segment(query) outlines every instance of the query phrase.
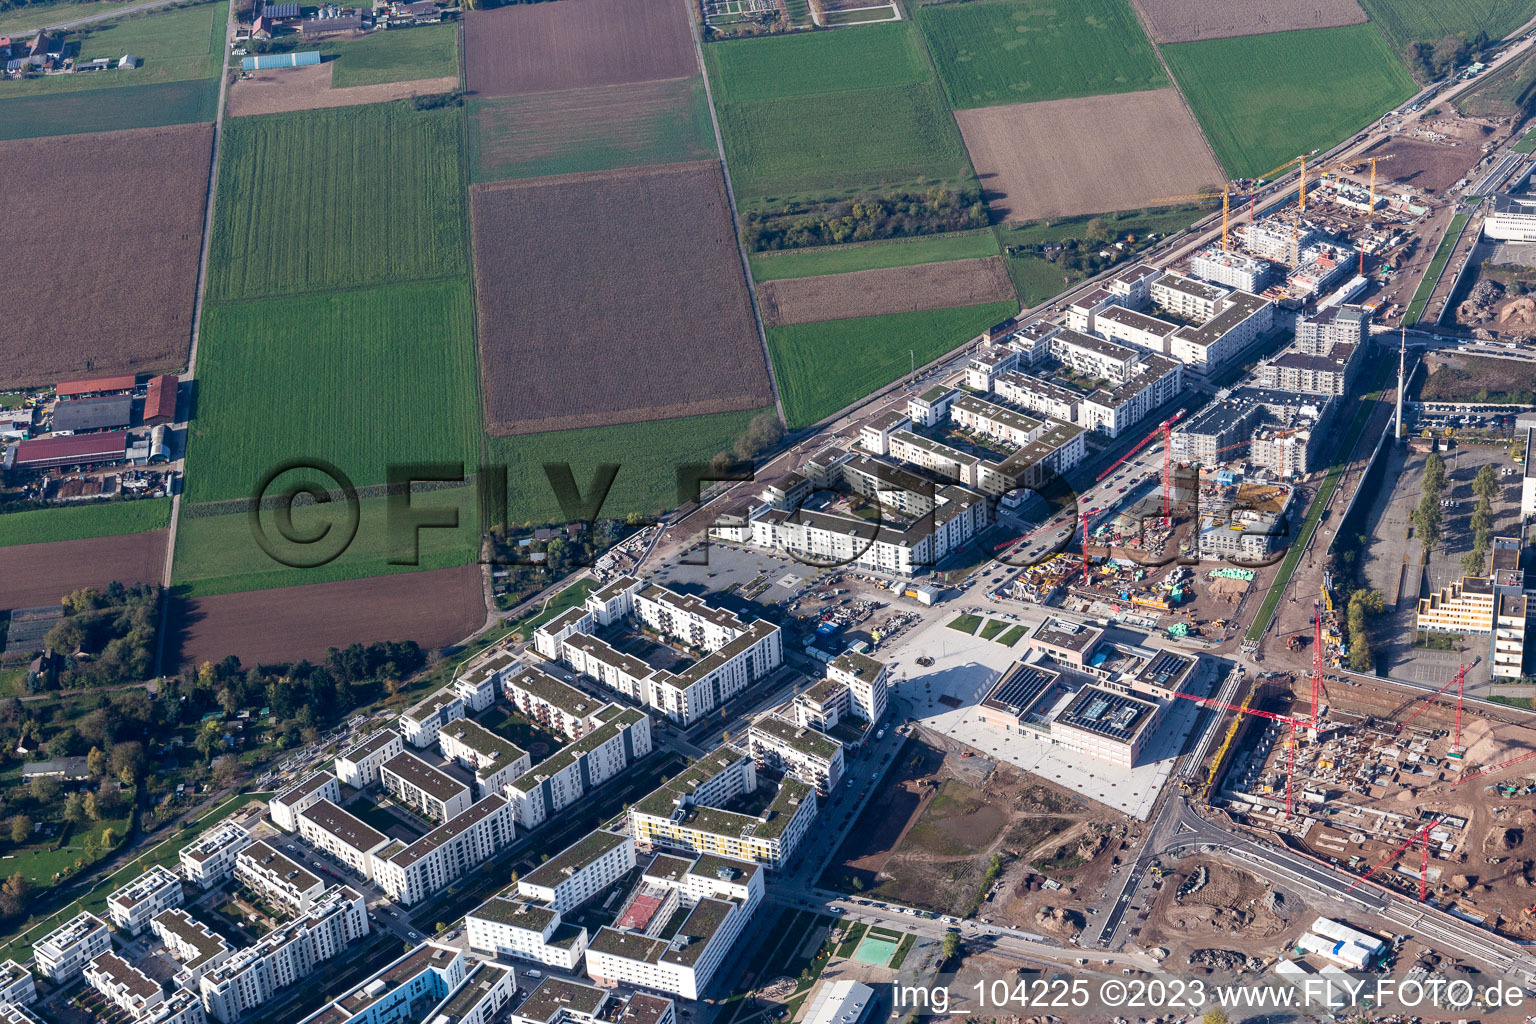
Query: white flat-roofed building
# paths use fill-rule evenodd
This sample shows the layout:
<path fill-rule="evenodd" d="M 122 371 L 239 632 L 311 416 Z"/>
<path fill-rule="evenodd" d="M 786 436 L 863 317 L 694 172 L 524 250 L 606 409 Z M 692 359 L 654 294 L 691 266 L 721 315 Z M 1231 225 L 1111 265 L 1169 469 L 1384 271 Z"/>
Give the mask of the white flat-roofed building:
<path fill-rule="evenodd" d="M 30 1004 L 36 997 L 35 981 L 31 972 L 13 960 L 6 960 L 0 967 L 0 1002 L 15 1004 Z"/>
<path fill-rule="evenodd" d="M 162 911 L 183 905 L 182 881 L 166 868 L 156 865 L 133 881 L 113 892 L 107 899 L 108 916 L 113 925 L 136 937 L 149 927 L 151 919 Z"/>
<path fill-rule="evenodd" d="M 1153 285 L 1150 292 L 1153 305 L 1183 319 L 1204 322 L 1217 314 L 1222 301 L 1229 294 L 1229 290 L 1176 273 L 1168 273 Z"/>
<path fill-rule="evenodd" d="M 121 1011 L 135 1018 L 141 1017 L 164 1001 L 164 993 L 160 985 L 110 949 L 87 963 L 83 970 L 84 979 L 88 984 Z"/>
<path fill-rule="evenodd" d="M 598 725 L 597 713 L 606 703 L 589 695 L 535 666 L 529 666 L 508 676 L 504 685 L 506 696 L 521 713 L 547 730 L 574 740 L 579 738 Z"/>
<path fill-rule="evenodd" d="M 502 641 L 487 649 L 464 666 L 456 676 L 453 685 L 454 692 L 465 702 L 468 712 L 477 714 L 486 710 L 493 704 L 497 693 L 503 689 L 506 681 L 520 667 L 507 641 Z"/>
<path fill-rule="evenodd" d="M 93 914 L 87 912 L 79 915 L 56 929 L 34 945 L 33 950 L 38 970 L 45 976 L 63 985 L 79 976 L 87 962 L 112 948 L 107 924 Z"/>
<path fill-rule="evenodd" d="M 1191 272 L 1196 277 L 1219 285 L 1254 293 L 1262 291 L 1267 284 L 1271 271 L 1271 264 L 1265 260 L 1233 251 L 1225 251 L 1215 246 L 1196 251 L 1191 262 Z"/>
<path fill-rule="evenodd" d="M 411 949 L 376 973 L 305 1018 L 299 1024 L 431 1024 L 467 1024 L 468 1018 L 456 1020 L 442 1010 L 450 995 L 462 986 L 469 974 L 469 965 L 462 950 L 432 942 L 425 942 Z M 508 978 L 502 985 L 515 987 L 515 979 Z"/>
<path fill-rule="evenodd" d="M 503 1018 L 502 1010 L 515 1001 L 518 990 L 515 971 L 512 967 L 483 960 L 471 969 L 467 978 L 429 1015 L 433 1024 L 488 1024 Z"/>
<path fill-rule="evenodd" d="M 206 1012 L 200 997 L 195 990 L 181 989 L 174 992 L 145 1016 L 140 1019 L 139 1024 L 206 1024 L 207 1020 Z"/>
<path fill-rule="evenodd" d="M 1182 327 L 1170 337 L 1169 355 L 1187 365 L 1195 372 L 1208 373 L 1227 363 L 1273 327 L 1274 303 L 1257 295 L 1235 290 L 1219 301 L 1217 311 L 1197 327 Z"/>
<path fill-rule="evenodd" d="M 22 1004 L 0 1001 L 0 1024 L 49 1024 Z"/>
<path fill-rule="evenodd" d="M 237 853 L 253 842 L 250 834 L 243 828 L 231 821 L 223 821 L 180 850 L 179 861 L 182 871 L 188 880 L 205 890 L 232 876 Z"/>
<path fill-rule="evenodd" d="M 1055 714 L 1050 723 L 1051 742 L 1125 768 L 1136 767 L 1145 740 L 1152 734 L 1160 712 L 1160 704 L 1093 686 L 1081 689 L 1067 707 Z"/>
<path fill-rule="evenodd" d="M 206 1013 L 225 1024 L 232 1024 L 282 991 L 302 981 L 319 965 L 340 956 L 349 946 L 368 935 L 367 909 L 362 895 L 346 886 L 334 886 L 306 914 L 269 932 L 256 943 L 233 954 L 198 980 Z"/>
<path fill-rule="evenodd" d="M 762 716 L 753 722 L 747 733 L 748 746 L 755 762 L 762 768 L 785 772 L 825 793 L 837 785 L 844 773 L 844 756 L 842 744 L 819 730 L 788 721 L 770 713 Z"/>
<path fill-rule="evenodd" d="M 577 740 L 560 749 L 507 785 L 504 794 L 511 803 L 518 826 L 526 830 L 537 827 L 586 794 L 621 774 L 627 766 L 648 755 L 653 750 L 650 718 L 639 710 L 608 703 L 596 716 L 600 724 Z"/>
<path fill-rule="evenodd" d="M 237 855 L 234 878 L 255 892 L 262 898 L 286 909 L 291 913 L 304 913 L 325 893 L 325 884 L 319 877 L 264 841 L 257 841 Z"/>
<path fill-rule="evenodd" d="M 481 798 L 492 793 L 501 793 L 507 785 L 531 768 L 531 754 L 467 717 L 451 723 L 440 731 L 440 747 L 444 757 L 474 773 L 476 795 Z"/>
<path fill-rule="evenodd" d="M 331 802 L 323 801 L 298 814 L 299 834 L 305 841 L 341 861 L 364 878 L 371 878 L 374 862 L 372 855 L 390 842 L 388 837 Z"/>
<path fill-rule="evenodd" d="M 467 712 L 465 699 L 451 688 L 445 688 L 431 694 L 421 702 L 404 713 L 399 720 L 397 727 L 404 740 L 412 746 L 421 749 L 437 746 L 440 729 L 449 722 L 465 717 Z"/>
<path fill-rule="evenodd" d="M 1492 206 L 1483 223 L 1482 231 L 1485 238 L 1493 240 L 1521 242 L 1536 241 L 1536 194 L 1500 194 L 1492 197 Z"/>
<path fill-rule="evenodd" d="M 269 811 L 274 825 L 289 833 L 297 830 L 296 814 L 323 800 L 339 804 L 341 795 L 337 778 L 329 772 L 315 771 L 304 777 L 300 782 L 279 794 L 270 801 Z"/>
<path fill-rule="evenodd" d="M 415 903 L 436 893 L 473 870 L 512 842 L 515 830 L 512 808 L 501 795 L 491 794 L 409 845 L 393 842 L 374 855 L 375 864 L 373 878 L 393 899 L 408 904 Z"/>
<path fill-rule="evenodd" d="M 381 729 L 338 757 L 335 765 L 337 777 L 342 782 L 359 790 L 379 783 L 379 767 L 404 751 L 404 739 L 393 729 Z"/>
<path fill-rule="evenodd" d="M 460 782 L 407 751 L 386 762 L 379 770 L 384 789 L 399 800 L 431 819 L 442 822 L 461 814 L 471 806 L 472 798 L 470 787 Z"/>
<path fill-rule="evenodd" d="M 888 691 L 888 669 L 883 662 L 858 652 L 848 651 L 835 657 L 827 666 L 827 677 L 847 687 L 850 697 L 850 712 L 868 722 L 876 723 L 882 720 L 887 707 Z"/>
<path fill-rule="evenodd" d="M 620 878 L 636 865 L 636 843 L 631 837 L 598 828 L 518 880 L 518 892 L 522 897 L 542 902 L 563 914 L 568 913 Z"/>
<path fill-rule="evenodd" d="M 181 966 L 176 976 L 176 984 L 181 988 L 196 991 L 201 976 L 226 960 L 235 951 L 231 945 L 181 908 L 173 908 L 158 915 L 151 921 L 151 929 Z"/>
<path fill-rule="evenodd" d="M 528 960 L 566 971 L 574 971 L 584 956 L 588 940 L 586 928 L 564 922 L 558 909 L 525 900 L 494 897 L 465 916 L 465 932 L 470 948 L 496 956 Z"/>

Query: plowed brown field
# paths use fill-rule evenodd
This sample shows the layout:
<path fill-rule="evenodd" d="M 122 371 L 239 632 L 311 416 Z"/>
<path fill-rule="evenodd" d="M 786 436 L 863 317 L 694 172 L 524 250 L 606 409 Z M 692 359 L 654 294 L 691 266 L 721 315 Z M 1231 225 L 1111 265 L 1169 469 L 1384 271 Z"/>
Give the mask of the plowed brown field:
<path fill-rule="evenodd" d="M 519 434 L 758 408 L 772 403 L 768 377 L 717 161 L 709 161 L 473 186 L 471 194 L 484 403 L 488 428 L 492 434 Z"/>
<path fill-rule="evenodd" d="M 954 112 L 991 209 L 1013 222 L 1140 208 L 1159 198 L 1188 194 L 1226 180 L 1191 113 L 1173 88 L 1129 93 L 960 110 Z"/>
<path fill-rule="evenodd" d="M 233 84 L 230 89 L 227 111 L 230 116 L 243 116 L 378 103 L 420 95 L 451 92 L 458 88 L 457 77 L 448 77 L 339 88 L 332 87 L 334 61 L 318 65 L 278 70 L 257 71 Z"/>
<path fill-rule="evenodd" d="M 765 324 L 774 325 L 816 322 L 864 316 L 949 308 L 1013 299 L 1016 295 L 1001 258 L 996 256 L 765 282 L 758 286 L 760 308 Z"/>
<path fill-rule="evenodd" d="M 44 384 L 73 377 L 175 369 L 186 362 L 210 162 L 212 125 L 203 124 L 0 142 L 0 221 L 10 230 L 10 255 L 0 276 L 0 308 L 6 324 L 0 334 L 0 388 Z"/>
<path fill-rule="evenodd" d="M 1358 24 L 1367 21 L 1367 15 L 1356 0 L 1134 0 L 1154 41 L 1161 44 Z"/>
<path fill-rule="evenodd" d="M 176 664 L 192 665 L 234 654 L 246 665 L 324 657 L 329 647 L 389 640 L 414 640 L 425 648 L 445 647 L 462 639 L 484 624 L 485 612 L 479 565 L 173 601 L 167 648 L 168 669 L 174 672 Z"/>
<path fill-rule="evenodd" d="M 125 583 L 159 583 L 162 577 L 167 531 L 162 530 L 118 536 L 0 547 L 0 578 L 6 581 L 3 608 L 33 607 L 56 603 L 72 591 L 85 587 L 101 587 L 114 581 Z"/>
<path fill-rule="evenodd" d="M 547 3 L 515 4 L 492 10 L 468 12 L 465 27 L 465 63 L 467 84 L 471 95 L 492 96 L 676 78 L 697 73 L 698 67 L 685 5 L 661 0 L 562 0 Z"/>

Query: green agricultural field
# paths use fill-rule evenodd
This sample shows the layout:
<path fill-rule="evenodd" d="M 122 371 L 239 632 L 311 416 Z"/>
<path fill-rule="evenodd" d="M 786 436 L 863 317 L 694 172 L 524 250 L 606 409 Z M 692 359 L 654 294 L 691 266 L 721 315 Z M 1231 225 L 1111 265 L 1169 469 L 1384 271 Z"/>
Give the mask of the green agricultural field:
<path fill-rule="evenodd" d="M 16 36 L 61 22 L 110 13 L 113 9 L 125 6 L 128 0 L 37 0 L 27 4 L 0 12 L 0 34 Z"/>
<path fill-rule="evenodd" d="M 324 48 L 326 54 L 336 54 L 331 83 L 337 88 L 447 77 L 458 74 L 457 29 L 453 23 L 371 33 L 360 40 L 343 42 Z"/>
<path fill-rule="evenodd" d="M 920 366 L 956 348 L 986 328 L 1018 312 L 1015 303 L 1001 302 L 944 310 L 895 314 L 768 328 L 768 341 L 787 419 L 792 428 L 810 425 L 907 373 L 913 360 Z"/>
<path fill-rule="evenodd" d="M 799 250 L 757 253 L 749 257 L 754 280 L 761 282 L 992 256 L 999 254 L 996 239 L 989 228 L 969 231 Z"/>
<path fill-rule="evenodd" d="M 231 119 L 225 123 L 222 162 L 210 264 L 210 298 L 216 300 L 266 297 L 327 289 L 462 275 L 467 271 L 465 208 L 461 169 L 462 115 L 459 110 L 416 111 L 403 102 Z"/>
<path fill-rule="evenodd" d="M 1331 147 L 1416 91 L 1412 79 L 1374 26 L 1364 25 L 1289 32 L 1170 45 L 1161 49 L 1225 169 L 1233 176 L 1257 176 L 1311 149 Z"/>
<path fill-rule="evenodd" d="M 1028 308 L 1041 304 L 1087 276 L 1084 272 L 1066 270 L 1056 264 L 1036 256 L 1006 257 L 1005 264 L 1022 308 Z"/>
<path fill-rule="evenodd" d="M 460 524 L 454 529 L 423 529 L 418 534 L 419 552 L 417 565 L 391 565 L 390 558 L 404 549 L 393 544 L 388 531 L 387 498 L 362 497 L 357 533 L 342 555 L 330 563 L 316 568 L 291 568 L 273 560 L 256 542 L 244 511 L 218 515 L 199 515 L 209 507 L 184 508 L 178 530 L 172 581 L 180 594 L 191 597 L 363 578 L 394 573 L 448 568 L 471 563 L 479 552 L 478 506 L 475 489 L 467 486 L 448 490 L 430 491 L 412 496 L 412 508 L 456 508 Z M 307 506 L 294 509 L 294 532 L 312 534 L 328 526 L 340 530 L 346 521 L 338 505 L 327 507 Z"/>
<path fill-rule="evenodd" d="M 1536 14 L 1527 0 L 1360 0 L 1371 20 L 1388 36 L 1399 53 L 1414 41 L 1436 42 L 1446 36 L 1465 32 L 1470 37 L 1482 32 L 1495 41 L 1517 30 Z"/>
<path fill-rule="evenodd" d="M 140 68 L 116 69 L 70 75 L 38 76 L 24 80 L 4 82 L 0 97 L 9 98 L 142 87 L 156 84 L 203 79 L 216 79 L 220 72 L 223 42 L 228 18 L 228 3 L 220 1 L 158 10 L 68 31 L 66 40 L 79 43 L 78 60 L 85 61 L 104 56 L 114 62 L 127 53 L 143 59 Z"/>
<path fill-rule="evenodd" d="M 573 518 L 562 511 L 549 485 L 544 466 L 551 463 L 568 463 L 581 494 L 587 495 L 595 466 L 608 463 L 620 466 L 606 501 L 599 511 L 601 517 L 623 517 L 630 513 L 655 514 L 678 506 L 678 470 L 681 466 L 705 464 L 745 434 L 752 418 L 762 410 L 661 420 L 617 426 L 489 438 L 487 459 L 493 465 L 506 467 L 510 488 L 508 515 L 513 522 L 566 522 Z"/>
<path fill-rule="evenodd" d="M 971 172 L 967 154 L 910 24 L 864 26 L 856 31 L 812 33 L 747 39 L 711 44 L 705 52 L 737 198 L 742 203 L 931 181 L 969 180 Z"/>
<path fill-rule="evenodd" d="M 193 502 L 249 497 L 260 478 L 284 460 L 312 456 L 332 461 L 359 487 L 384 483 L 386 463 L 447 461 L 473 468 L 477 461 L 479 428 L 473 333 L 474 310 L 467 281 L 458 279 L 289 298 L 278 301 L 211 305 L 203 323 L 197 416 L 189 432 L 188 497 Z"/>
<path fill-rule="evenodd" d="M 1047 0 L 974 0 L 970 2 L 916 7 L 916 16 L 951 104 L 959 109 L 1161 88 L 1168 82 L 1151 44 L 1126 0 L 1078 0 L 1068 5 Z"/>
<path fill-rule="evenodd" d="M 165 498 L 124 501 L 59 508 L 38 509 L 0 515 L 0 546 L 72 540 L 129 534 L 163 529 L 169 525 L 171 499 Z"/>
<path fill-rule="evenodd" d="M 718 158 L 702 77 L 630 85 L 595 87 L 470 101 L 470 170 L 475 183 L 614 169 L 618 168 L 714 159 Z"/>
<path fill-rule="evenodd" d="M 64 92 L 54 95 L 30 95 L 0 101 L 0 141 L 209 122 L 213 121 L 217 113 L 218 79 L 180 81 L 126 88 L 110 88 Z"/>

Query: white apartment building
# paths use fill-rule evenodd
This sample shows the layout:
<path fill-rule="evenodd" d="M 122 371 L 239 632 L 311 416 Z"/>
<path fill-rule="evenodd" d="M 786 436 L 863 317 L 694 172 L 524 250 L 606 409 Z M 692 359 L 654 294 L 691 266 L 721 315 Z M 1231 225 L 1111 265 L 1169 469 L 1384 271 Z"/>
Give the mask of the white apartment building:
<path fill-rule="evenodd" d="M 877 723 L 882 720 L 886 710 L 888 695 L 888 668 L 883 662 L 858 652 L 846 651 L 835 658 L 827 665 L 827 678 L 845 686 L 849 692 L 851 713 L 869 723 Z"/>
<path fill-rule="evenodd" d="M 323 800 L 338 803 L 342 800 L 337 777 L 325 771 L 316 771 L 308 774 L 296 784 L 276 796 L 269 804 L 270 816 L 274 825 L 289 833 L 297 831 L 297 814 Z"/>
<path fill-rule="evenodd" d="M 606 704 L 535 666 L 527 666 L 508 676 L 504 685 L 506 697 L 523 715 L 549 731 L 573 740 L 578 739 L 599 724 L 596 714 Z"/>
<path fill-rule="evenodd" d="M 467 708 L 464 698 L 450 687 L 435 692 L 403 714 L 396 725 L 405 742 L 419 749 L 436 746 L 441 728 L 450 722 L 465 717 Z"/>
<path fill-rule="evenodd" d="M 589 595 L 584 608 L 573 609 L 539 628 L 534 635 L 537 651 L 546 658 L 556 660 L 685 726 L 708 714 L 783 664 L 782 640 L 779 628 L 761 620 L 746 623 L 729 611 L 712 606 L 696 596 L 682 594 L 624 575 Z M 632 617 L 641 624 L 707 653 L 679 673 L 654 668 L 644 661 L 617 651 L 594 634 L 595 630 Z"/>
<path fill-rule="evenodd" d="M 1215 246 L 1196 251 L 1192 259 L 1191 270 L 1195 277 L 1231 288 L 1254 293 L 1262 291 L 1267 286 L 1272 267 L 1268 261 L 1233 251 L 1225 251 Z"/>
<path fill-rule="evenodd" d="M 776 870 L 787 863 L 815 817 L 818 808 L 814 787 L 793 778 L 784 778 L 772 800 L 759 815 L 723 810 L 723 804 L 758 791 L 757 766 L 750 755 L 732 746 L 719 747 L 629 808 L 629 825 L 638 848 L 663 847 L 751 862 Z"/>
<path fill-rule="evenodd" d="M 569 972 L 574 972 L 584 956 L 589 940 L 586 928 L 563 922 L 561 913 L 554 908 L 525 900 L 494 897 L 465 916 L 465 933 L 470 948 L 496 957 L 528 960 Z"/>
<path fill-rule="evenodd" d="M 527 899 L 542 902 L 562 914 L 568 913 L 620 878 L 636 864 L 636 842 L 629 836 L 598 828 L 518 880 L 518 895 Z"/>
<path fill-rule="evenodd" d="M 606 1024 L 676 1024 L 677 1018 L 672 1000 L 642 992 L 636 992 L 624 997 L 604 989 L 559 978 L 545 978 L 508 1017 L 509 1024 L 596 1024 L 600 1021 Z"/>
<path fill-rule="evenodd" d="M 616 704 L 608 704 L 594 717 L 600 724 L 509 783 L 503 792 L 512 805 L 518 826 L 524 829 L 534 829 L 580 798 L 618 775 L 630 764 L 648 755 L 653 750 L 650 718 L 636 709 L 625 709 Z"/>
<path fill-rule="evenodd" d="M 155 865 L 133 881 L 114 891 L 107 899 L 108 916 L 113 925 L 135 937 L 149 927 L 151 919 L 162 911 L 183 905 L 182 881 L 165 867 Z"/>
<path fill-rule="evenodd" d="M 1237 226 L 1235 232 L 1247 250 L 1254 255 L 1272 262 L 1294 265 L 1298 252 L 1319 237 L 1316 231 L 1306 226 L 1292 226 L 1271 218 Z"/>
<path fill-rule="evenodd" d="M 6 960 L 0 967 L 0 1003 L 6 1003 L 23 1005 L 31 1003 L 36 997 L 35 981 L 31 972 L 13 960 Z"/>
<path fill-rule="evenodd" d="M 316 875 L 264 841 L 257 841 L 237 855 L 234 878 L 265 900 L 296 914 L 305 912 L 321 898 L 325 891 L 325 883 Z"/>
<path fill-rule="evenodd" d="M 83 969 L 84 981 L 120 1010 L 135 1018 L 141 1017 L 162 1003 L 165 997 L 160 985 L 117 954 L 109 950 L 92 959 Z"/>
<path fill-rule="evenodd" d="M 148 1014 L 140 1019 L 138 1024 L 207 1024 L 207 1015 L 200 997 L 194 989 L 180 989 L 175 991 Z"/>
<path fill-rule="evenodd" d="M 386 762 L 380 769 L 380 776 L 384 789 L 398 800 L 427 817 L 439 822 L 446 821 L 468 810 L 473 800 L 470 787 L 460 782 L 407 751 Z"/>
<path fill-rule="evenodd" d="M 1186 320 L 1202 323 L 1208 321 L 1220 311 L 1222 302 L 1230 294 L 1230 290 L 1210 284 L 1176 273 L 1168 273 L 1152 286 L 1150 294 L 1154 307 Z"/>
<path fill-rule="evenodd" d="M 398 1024 L 423 1022 L 463 1024 L 487 1024 L 485 1013 L 478 1000 L 471 1000 L 469 1006 L 461 1007 L 465 1015 L 456 1017 L 446 1012 L 450 994 L 461 988 L 469 975 L 469 966 L 462 950 L 426 941 L 410 950 L 358 985 L 350 987 L 336 999 L 304 1019 L 300 1024 Z M 516 985 L 511 970 L 494 965 L 482 965 L 493 967 L 492 976 L 504 974 L 496 984 L 496 993 L 503 997 L 495 1005 L 503 1005 Z"/>
<path fill-rule="evenodd" d="M 179 988 L 197 991 L 199 979 L 234 953 L 233 947 L 220 936 L 212 932 L 200 921 L 192 917 L 183 909 L 175 908 L 161 913 L 152 920 L 151 929 L 181 966 L 174 980 Z"/>
<path fill-rule="evenodd" d="M 404 740 L 394 729 L 383 729 L 376 732 L 338 757 L 335 766 L 336 774 L 340 782 L 360 790 L 379 783 L 379 767 L 404 751 Z"/>
<path fill-rule="evenodd" d="M 1248 292 L 1234 291 L 1220 301 L 1218 311 L 1197 327 L 1183 326 L 1170 337 L 1168 355 L 1187 365 L 1193 372 L 1208 373 L 1229 362 L 1250 345 L 1273 328 L 1274 304 L 1268 300 Z"/>
<path fill-rule="evenodd" d="M 667 919 L 657 912 L 638 912 L 633 904 L 620 914 L 617 927 L 602 927 L 594 938 L 587 951 L 587 974 L 600 985 L 624 984 L 673 994 L 689 999 L 698 999 L 762 899 L 762 870 L 756 865 L 708 855 L 690 863 L 673 858 L 659 858 L 642 880 L 642 887 L 675 892 L 679 906 L 691 910 L 671 939 L 658 938 L 655 925 L 667 925 Z M 646 907 L 652 907 L 654 899 L 646 899 Z"/>
<path fill-rule="evenodd" d="M 305 841 L 342 862 L 363 877 L 370 879 L 374 864 L 372 855 L 391 841 L 386 836 L 338 806 L 328 801 L 323 801 L 298 814 L 299 834 Z"/>
<path fill-rule="evenodd" d="M 205 890 L 232 876 L 236 855 L 253 841 L 247 830 L 230 821 L 225 821 L 216 825 L 180 851 L 179 860 L 182 872 L 187 879 Z"/>
<path fill-rule="evenodd" d="M 442 729 L 440 735 L 440 748 L 444 757 L 474 774 L 476 796 L 481 798 L 493 793 L 500 793 L 513 781 L 531 768 L 531 754 L 471 719 L 465 718 L 451 723 Z"/>
<path fill-rule="evenodd" d="M 515 1001 L 518 990 L 515 971 L 512 967 L 483 960 L 470 970 L 467 978 L 429 1015 L 431 1021 L 446 1024 L 486 1024 L 503 1019 L 503 1010 Z"/>
<path fill-rule="evenodd" d="M 111 948 L 110 935 L 106 923 L 93 914 L 86 912 L 79 915 L 48 934 L 32 947 L 38 971 L 50 979 L 62 985 L 78 977 L 88 962 Z"/>
<path fill-rule="evenodd" d="M 338 956 L 369 933 L 365 899 L 349 887 L 335 886 L 304 915 L 268 933 L 254 945 L 238 951 L 199 978 L 199 987 L 206 1013 L 225 1024 L 233 1024 L 280 992 L 302 981 L 319 965 Z"/>
<path fill-rule="evenodd" d="M 799 725 L 770 713 L 756 719 L 748 729 L 747 744 L 757 767 L 785 773 L 826 793 L 838 784 L 845 771 L 843 747 L 841 743 L 817 729 Z"/>
<path fill-rule="evenodd" d="M 470 713 L 477 714 L 486 710 L 493 704 L 496 696 L 503 688 L 506 682 L 520 667 L 513 653 L 509 642 L 503 641 L 488 648 L 464 666 L 455 678 L 453 685 L 454 692 L 463 699 Z"/>
<path fill-rule="evenodd" d="M 501 795 L 491 794 L 409 845 L 394 841 L 373 856 L 375 863 L 373 878 L 393 899 L 406 904 L 416 903 L 440 891 L 507 847 L 513 840 L 515 828 L 511 807 Z"/>

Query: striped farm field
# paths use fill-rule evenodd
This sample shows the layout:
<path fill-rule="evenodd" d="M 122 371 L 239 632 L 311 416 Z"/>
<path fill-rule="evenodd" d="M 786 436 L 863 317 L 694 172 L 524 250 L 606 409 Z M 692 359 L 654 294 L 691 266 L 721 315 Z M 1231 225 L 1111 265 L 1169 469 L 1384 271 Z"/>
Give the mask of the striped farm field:
<path fill-rule="evenodd" d="M 1519 28 L 1536 15 L 1528 0 L 1360 0 L 1373 22 L 1400 50 L 1417 41 L 1434 43 L 1449 35 L 1464 33 L 1471 37 L 1483 32 L 1492 40 L 1497 40 Z"/>
<path fill-rule="evenodd" d="M 403 102 L 229 119 L 226 124 L 209 277 L 211 300 L 241 299 L 461 275 L 467 271 L 465 236 L 466 213 L 461 176 L 462 114 L 457 108 L 418 112 Z"/>
<path fill-rule="evenodd" d="M 6 546 L 123 535 L 164 529 L 170 521 L 170 498 L 117 501 L 59 508 L 42 508 L 0 515 L 0 546 Z"/>

